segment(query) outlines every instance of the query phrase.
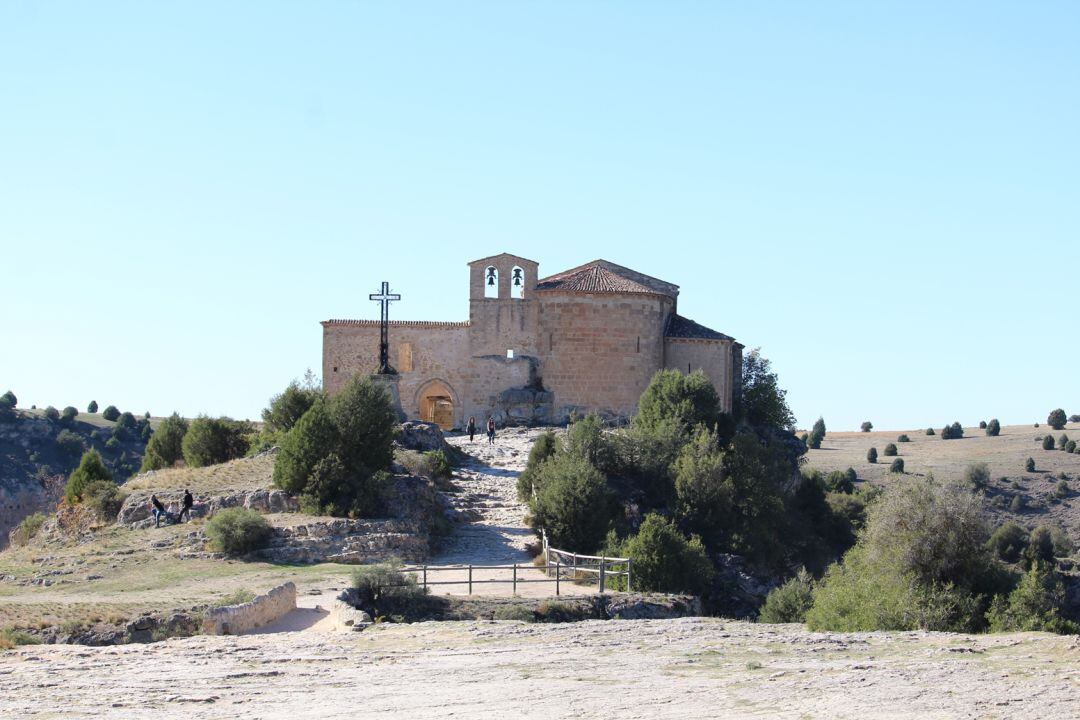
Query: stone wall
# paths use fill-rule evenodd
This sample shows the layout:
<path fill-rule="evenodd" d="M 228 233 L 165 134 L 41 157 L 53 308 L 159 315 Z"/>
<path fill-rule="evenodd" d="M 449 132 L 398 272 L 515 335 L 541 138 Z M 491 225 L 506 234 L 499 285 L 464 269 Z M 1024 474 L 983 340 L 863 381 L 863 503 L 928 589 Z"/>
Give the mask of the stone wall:
<path fill-rule="evenodd" d="M 209 635 L 239 635 L 276 621 L 296 608 L 296 587 L 291 581 L 274 588 L 264 595 L 259 595 L 249 602 L 243 604 L 210 609 L 205 612 L 202 628 L 203 633 Z"/>
<path fill-rule="evenodd" d="M 554 411 L 558 422 L 572 410 L 593 410 L 612 417 L 628 417 L 636 411 L 638 400 L 654 373 L 663 366 L 665 320 L 674 307 L 672 299 L 658 295 L 541 292 L 540 331 L 541 372 L 543 387 L 554 394 Z"/>
<path fill-rule="evenodd" d="M 721 409 L 729 413 L 732 409 L 732 393 L 734 368 L 733 342 L 728 340 L 677 338 L 666 338 L 665 343 L 665 368 L 678 370 L 684 373 L 689 373 L 701 369 L 714 385 L 721 400 Z M 741 373 L 741 360 L 738 368 Z"/>

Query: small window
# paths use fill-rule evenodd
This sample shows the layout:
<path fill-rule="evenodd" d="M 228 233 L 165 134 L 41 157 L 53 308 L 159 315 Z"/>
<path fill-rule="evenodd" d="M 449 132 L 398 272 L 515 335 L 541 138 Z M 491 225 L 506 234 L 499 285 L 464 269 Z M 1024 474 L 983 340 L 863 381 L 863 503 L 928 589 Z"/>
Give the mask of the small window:
<path fill-rule="evenodd" d="M 498 269 L 493 266 L 488 266 L 485 270 L 484 286 L 485 290 L 484 294 L 485 298 L 498 298 L 499 294 L 499 276 Z"/>
<path fill-rule="evenodd" d="M 640 336 L 638 336 L 637 339 L 637 348 L 636 350 L 639 354 L 641 350 Z"/>
<path fill-rule="evenodd" d="M 516 299 L 524 299 L 525 282 L 523 269 L 519 266 L 512 267 L 512 273 L 510 287 L 510 297 Z"/>
<path fill-rule="evenodd" d="M 397 368 L 399 372 L 413 372 L 413 351 L 411 343 L 406 342 L 400 344 L 398 350 L 398 366 Z"/>
<path fill-rule="evenodd" d="M 333 367 L 333 372 L 338 372 L 338 367 L 336 366 Z"/>
<path fill-rule="evenodd" d="M 514 357 L 514 350 L 512 349 L 507 349 L 506 354 L 507 359 L 513 359 Z"/>

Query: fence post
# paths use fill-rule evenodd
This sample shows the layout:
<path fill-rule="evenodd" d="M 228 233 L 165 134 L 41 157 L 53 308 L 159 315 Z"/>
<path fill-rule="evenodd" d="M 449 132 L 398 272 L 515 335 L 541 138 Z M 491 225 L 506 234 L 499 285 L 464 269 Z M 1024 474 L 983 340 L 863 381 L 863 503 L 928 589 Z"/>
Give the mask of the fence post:
<path fill-rule="evenodd" d="M 513 577 L 512 594 L 516 596 L 517 574 L 517 564 L 515 563 L 513 567 Z"/>
<path fill-rule="evenodd" d="M 627 558 L 627 576 L 626 574 L 627 581 L 627 592 L 631 592 L 631 584 L 632 562 L 632 558 Z"/>
<path fill-rule="evenodd" d="M 469 564 L 468 569 L 468 595 L 472 596 L 472 564 Z"/>
<path fill-rule="evenodd" d="M 556 566 L 556 595 L 559 596 L 560 594 L 560 561 L 557 557 Z"/>
<path fill-rule="evenodd" d="M 422 566 L 423 587 L 426 589 L 427 587 L 427 568 L 426 564 Z"/>
<path fill-rule="evenodd" d="M 602 555 L 601 558 L 598 577 L 598 583 L 599 593 L 603 594 L 605 590 L 605 578 L 606 560 Z"/>

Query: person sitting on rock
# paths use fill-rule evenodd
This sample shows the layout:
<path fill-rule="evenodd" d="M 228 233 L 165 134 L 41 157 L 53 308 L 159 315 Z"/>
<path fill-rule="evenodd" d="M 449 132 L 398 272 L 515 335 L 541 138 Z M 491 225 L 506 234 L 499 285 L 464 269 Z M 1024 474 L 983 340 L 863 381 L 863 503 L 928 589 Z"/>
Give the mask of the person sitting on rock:
<path fill-rule="evenodd" d="M 189 490 L 185 488 L 185 493 L 182 502 L 182 507 L 179 514 L 178 522 L 184 521 L 185 514 L 187 516 L 187 520 L 190 521 L 191 517 L 191 510 L 193 506 L 193 497 Z"/>
<path fill-rule="evenodd" d="M 152 494 L 150 500 L 152 507 L 152 513 L 155 520 L 155 527 L 160 527 L 161 518 L 166 516 L 166 511 L 164 506 L 156 496 Z"/>

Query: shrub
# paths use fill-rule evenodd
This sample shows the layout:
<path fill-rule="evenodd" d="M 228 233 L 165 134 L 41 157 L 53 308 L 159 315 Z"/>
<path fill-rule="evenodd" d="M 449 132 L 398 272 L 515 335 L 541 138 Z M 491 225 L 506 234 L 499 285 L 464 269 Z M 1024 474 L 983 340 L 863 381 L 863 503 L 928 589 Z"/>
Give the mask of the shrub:
<path fill-rule="evenodd" d="M 660 370 L 655 373 L 640 398 L 638 414 L 634 418 L 634 424 L 651 430 L 664 421 L 675 420 L 688 430 L 699 424 L 715 427 L 721 415 L 719 397 L 712 383 L 700 370 L 687 375 L 677 370 Z M 744 396 L 748 392 L 744 386 Z"/>
<path fill-rule="evenodd" d="M 136 421 L 134 416 L 131 412 L 125 411 L 117 418 L 117 426 L 127 429 L 131 429 L 135 427 Z"/>
<path fill-rule="evenodd" d="M 854 483 L 858 480 L 857 472 L 850 466 L 845 472 L 846 477 L 849 483 L 851 483 L 854 487 Z"/>
<path fill-rule="evenodd" d="M 244 456 L 247 450 L 249 441 L 247 436 L 252 431 L 249 423 L 235 421 L 226 417 L 212 418 L 201 415 L 191 422 L 181 442 L 182 453 L 186 465 L 190 467 L 202 467 L 221 463 Z"/>
<path fill-rule="evenodd" d="M 11 401 L 4 397 L 0 397 L 0 421 L 12 421 L 15 417 L 15 413 L 14 406 Z"/>
<path fill-rule="evenodd" d="M 988 540 L 987 547 L 996 557 L 1005 562 L 1016 563 L 1021 559 L 1028 545 L 1028 533 L 1019 525 L 1011 521 L 1003 524 L 996 529 Z"/>
<path fill-rule="evenodd" d="M 906 443 L 910 442 L 910 437 L 906 434 L 902 434 L 898 436 L 897 442 L 900 443 Z"/>
<path fill-rule="evenodd" d="M 1080 414 L 1072 414 L 1074 415 L 1070 415 L 1068 419 L 1070 423 L 1080 423 Z"/>
<path fill-rule="evenodd" d="M 1023 512 L 1026 506 L 1023 496 L 1019 495 L 1014 495 L 1009 505 L 1009 510 L 1014 513 L 1019 513 Z"/>
<path fill-rule="evenodd" d="M 91 414 L 96 414 L 98 410 L 98 404 L 96 400 L 92 400 L 88 405 L 87 412 Z"/>
<path fill-rule="evenodd" d="M 569 428 L 562 445 L 562 449 L 583 458 L 602 471 L 606 471 L 612 467 L 615 461 L 613 448 L 605 437 L 603 430 L 603 422 L 596 414 L 589 414 L 584 418 L 576 421 Z"/>
<path fill-rule="evenodd" d="M 57 422 L 60 417 L 59 411 L 55 407 L 50 405 L 45 408 L 44 413 L 44 417 L 48 420 L 52 422 Z"/>
<path fill-rule="evenodd" d="M 861 425 L 861 432 L 869 432 L 873 429 L 873 424 L 869 421 L 864 421 Z"/>
<path fill-rule="evenodd" d="M 569 453 L 558 453 L 540 466 L 537 475 L 537 494 L 533 504 L 533 526 L 545 529 L 551 544 L 558 548 L 574 552 L 590 553 L 600 546 L 608 530 L 613 511 L 612 497 L 603 474 L 585 459 Z"/>
<path fill-rule="evenodd" d="M 951 425 L 945 426 L 942 430 L 940 435 L 943 440 L 958 439 L 962 438 L 964 434 L 963 427 L 957 422 L 955 422 Z"/>
<path fill-rule="evenodd" d="M 81 456 L 85 449 L 85 444 L 82 438 L 78 434 L 65 429 L 58 434 L 56 440 L 56 444 L 59 451 L 65 455 L 70 457 Z"/>
<path fill-rule="evenodd" d="M 388 617 L 398 617 L 407 618 L 416 616 L 423 609 L 417 606 L 426 598 L 427 590 L 418 586 L 415 575 L 408 573 L 402 573 L 396 564 L 375 564 L 358 567 L 353 573 L 352 585 L 357 594 L 357 605 L 375 618 Z"/>
<path fill-rule="evenodd" d="M 854 482 L 846 472 L 842 471 L 831 471 L 825 479 L 825 486 L 828 492 L 832 492 L 848 494 L 854 491 Z"/>
<path fill-rule="evenodd" d="M 805 621 L 806 612 L 813 606 L 813 581 L 811 576 L 804 568 L 800 568 L 797 574 L 781 585 L 770 591 L 759 613 L 758 622 L 767 623 L 801 623 Z"/>
<path fill-rule="evenodd" d="M 1066 498 L 1071 494 L 1071 490 L 1066 480 L 1060 480 L 1055 487 L 1054 496 L 1060 499 Z"/>
<path fill-rule="evenodd" d="M 890 473 L 904 473 L 904 460 L 901 458 L 897 458 L 890 464 Z"/>
<path fill-rule="evenodd" d="M 1069 439 L 1067 435 L 1063 433 L 1058 439 L 1057 446 L 1059 450 L 1064 450 L 1067 446 L 1069 442 Z"/>
<path fill-rule="evenodd" d="M 262 411 L 262 418 L 264 422 L 264 430 L 273 433 L 284 433 L 292 428 L 322 394 L 309 370 L 309 375 L 303 384 L 296 380 L 292 381 L 283 392 L 271 398 L 269 406 Z"/>
<path fill-rule="evenodd" d="M 110 480 L 96 480 L 84 486 L 82 503 L 91 510 L 98 519 L 107 522 L 113 522 L 119 513 L 126 496 L 115 483 Z"/>
<path fill-rule="evenodd" d="M 924 433 L 928 436 L 934 436 L 936 433 L 933 427 L 928 427 Z"/>
<path fill-rule="evenodd" d="M 492 620 L 517 621 L 528 623 L 532 623 L 536 621 L 536 616 L 533 610 L 521 605 L 503 605 L 498 607 L 493 611 Z"/>
<path fill-rule="evenodd" d="M 820 416 L 813 426 L 812 430 L 808 437 L 807 444 L 809 448 L 815 449 L 819 449 L 826 433 L 826 429 L 824 421 Z"/>
<path fill-rule="evenodd" d="M 674 501 L 674 479 L 673 466 L 687 440 L 687 431 L 677 419 L 667 419 L 651 427 L 645 427 L 635 424 L 626 430 L 613 434 L 611 439 L 615 451 L 617 468 L 614 474 L 633 482 L 643 495 L 643 502 L 651 506 L 667 505 Z"/>
<path fill-rule="evenodd" d="M 966 484 L 973 490 L 978 491 L 984 489 L 988 484 L 990 480 L 990 471 L 987 463 L 977 463 L 968 466 L 965 470 L 964 477 Z"/>
<path fill-rule="evenodd" d="M 39 638 L 26 632 L 17 630 L 10 628 L 0 630 L 0 650 L 12 649 L 18 646 L 42 644 L 43 641 Z"/>
<path fill-rule="evenodd" d="M 760 354 L 760 348 L 755 348 L 744 357 L 742 365 L 741 394 L 736 398 L 735 417 L 744 420 L 752 426 L 786 429 L 793 427 L 794 417 L 786 403 L 786 391 L 779 386 L 777 375 L 771 371 L 771 362 Z"/>
<path fill-rule="evenodd" d="M 215 551 L 223 552 L 229 555 L 242 555 L 264 547 L 272 533 L 272 529 L 264 517 L 257 512 L 246 508 L 235 507 L 218 511 L 205 525 L 205 533 Z"/>
<path fill-rule="evenodd" d="M 154 431 L 149 422 L 146 422 L 141 425 L 139 432 L 140 441 L 147 445 L 153 435 Z"/>
<path fill-rule="evenodd" d="M 1043 438 L 1042 443 L 1042 449 L 1047 450 L 1054 450 L 1054 438 L 1050 435 L 1048 435 Z"/>
<path fill-rule="evenodd" d="M 18 402 L 17 397 L 12 391 L 8 390 L 0 397 L 0 402 L 12 409 L 16 408 Z"/>
<path fill-rule="evenodd" d="M 1006 597 L 1000 595 L 995 598 L 987 615 L 991 632 L 1044 631 L 1065 634 L 1080 633 L 1080 625 L 1060 618 L 1061 608 L 1067 603 L 1064 586 L 1049 566 L 1042 563 L 1036 563 L 1024 575 L 1015 589 Z"/>
<path fill-rule="evenodd" d="M 425 467 L 428 477 L 432 479 L 449 479 L 452 475 L 452 467 L 444 451 L 440 449 L 424 453 Z"/>
<path fill-rule="evenodd" d="M 66 406 L 61 412 L 60 418 L 62 423 L 68 424 L 72 423 L 79 413 L 76 408 L 72 406 Z"/>
<path fill-rule="evenodd" d="M 523 502 L 531 503 L 533 494 L 533 486 L 539 466 L 550 457 L 555 454 L 558 448 L 555 433 L 549 430 L 538 436 L 530 450 L 525 469 L 519 474 L 516 486 L 518 498 Z"/>
<path fill-rule="evenodd" d="M 1025 470 L 1030 473 L 1031 472 L 1035 472 L 1036 468 L 1035 462 L 1033 458 L 1029 457 L 1025 463 Z"/>
<path fill-rule="evenodd" d="M 11 535 L 11 541 L 14 546 L 24 546 L 37 535 L 46 519 L 45 515 L 39 512 L 37 512 L 22 519 Z"/>
<path fill-rule="evenodd" d="M 119 410 L 115 406 L 111 405 L 106 407 L 102 414 L 103 419 L 111 422 L 115 422 L 119 418 L 121 414 Z"/>
<path fill-rule="evenodd" d="M 78 468 L 70 475 L 65 488 L 65 498 L 69 503 L 74 504 L 82 500 L 87 487 L 92 483 L 99 481 L 113 482 L 112 476 L 105 465 L 99 453 L 92 449 L 83 453 Z"/>
<path fill-rule="evenodd" d="M 700 538 L 693 536 L 688 539 L 680 532 L 671 521 L 657 514 L 648 514 L 642 522 L 637 533 L 616 548 L 619 554 L 630 558 L 632 562 L 634 589 L 640 591 L 701 594 L 711 586 L 714 571 Z"/>
<path fill-rule="evenodd" d="M 988 427 L 986 421 L 980 421 L 979 424 L 979 428 L 984 430 Z"/>
<path fill-rule="evenodd" d="M 884 448 L 883 455 L 887 457 L 896 456 L 898 451 L 896 445 L 892 443 L 888 443 Z"/>
<path fill-rule="evenodd" d="M 872 447 L 867 451 L 867 462 L 873 464 L 877 462 L 878 454 L 876 448 Z"/>
<path fill-rule="evenodd" d="M 161 422 L 156 431 L 152 431 L 147 444 L 140 471 L 156 470 L 172 466 L 183 458 L 183 440 L 188 430 L 188 422 L 176 412 Z"/>
<path fill-rule="evenodd" d="M 119 446 L 119 442 L 118 437 L 122 437 L 123 430 L 121 427 L 121 434 L 115 434 L 111 437 L 105 442 L 105 447 L 111 451 L 115 451 Z"/>
<path fill-rule="evenodd" d="M 388 469 L 393 458 L 392 444 L 397 430 L 397 415 L 388 391 L 367 377 L 355 377 L 327 404 L 327 408 L 342 440 L 338 452 L 344 465 L 351 472 L 360 475 Z"/>
<path fill-rule="evenodd" d="M 1059 408 L 1051 411 L 1047 419 L 1047 423 L 1053 430 L 1063 430 L 1067 420 L 1065 411 Z"/>
<path fill-rule="evenodd" d="M 223 596 L 213 603 L 213 607 L 226 607 L 244 604 L 255 599 L 256 595 L 251 591 L 246 589 L 240 588 L 227 595 Z"/>
<path fill-rule="evenodd" d="M 990 421 L 986 426 L 985 431 L 987 436 L 995 437 L 1000 434 L 1000 425 L 999 421 L 995 418 Z"/>

